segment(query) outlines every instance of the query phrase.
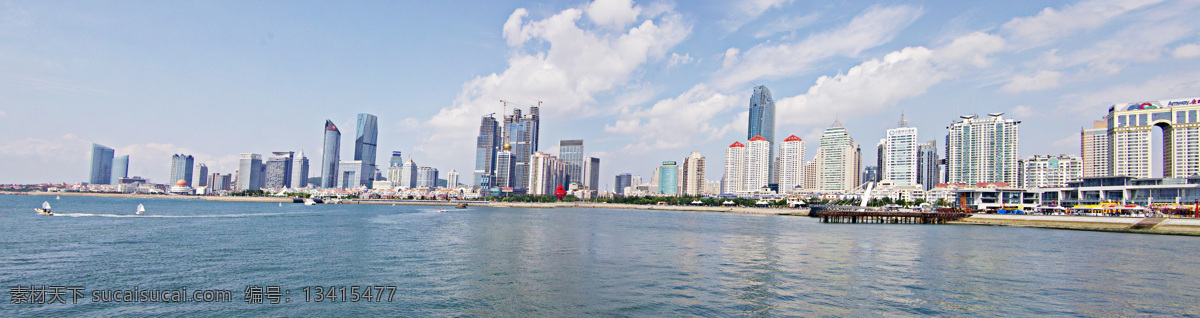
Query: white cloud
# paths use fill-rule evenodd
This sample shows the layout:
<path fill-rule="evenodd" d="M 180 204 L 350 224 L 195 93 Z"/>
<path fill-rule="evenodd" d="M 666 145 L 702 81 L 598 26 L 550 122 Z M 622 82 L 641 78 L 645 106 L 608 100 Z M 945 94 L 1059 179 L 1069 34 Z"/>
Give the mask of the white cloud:
<path fill-rule="evenodd" d="M 688 54 L 680 55 L 676 53 L 672 53 L 671 57 L 668 60 L 668 69 L 680 65 L 692 63 L 694 59 Z"/>
<path fill-rule="evenodd" d="M 641 7 L 634 6 L 631 0 L 596 0 L 587 6 L 586 11 L 587 16 L 597 25 L 611 29 L 623 29 L 637 20 L 638 14 L 642 11 Z"/>
<path fill-rule="evenodd" d="M 775 21 L 770 23 L 754 34 L 754 38 L 763 38 L 771 36 L 777 33 L 794 31 L 808 26 L 817 21 L 819 15 L 815 13 L 811 13 L 803 16 L 788 16 L 782 17 Z"/>
<path fill-rule="evenodd" d="M 651 19 L 647 19 L 623 32 L 581 29 L 579 25 L 584 10 L 571 8 L 542 20 L 524 20 L 530 13 L 524 9 L 516 9 L 503 26 L 503 34 L 507 42 L 514 50 L 507 69 L 502 72 L 478 77 L 465 83 L 452 105 L 442 109 L 427 122 L 427 130 L 434 132 L 414 149 L 431 159 L 474 158 L 448 152 L 444 149 L 472 149 L 480 117 L 489 113 L 501 112 L 500 99 L 527 102 L 527 98 L 537 98 L 544 101 L 542 112 L 565 121 L 592 113 L 587 108 L 595 103 L 594 96 L 599 93 L 612 91 L 633 81 L 637 69 L 649 61 L 664 58 L 668 51 L 686 38 L 692 30 L 676 12 L 655 13 Z M 526 45 L 535 41 L 550 45 Z M 656 6 L 656 10 L 669 7 Z"/>
<path fill-rule="evenodd" d="M 991 61 L 987 57 L 991 54 L 1001 50 L 1005 47 L 1006 41 L 1002 38 L 995 35 L 982 32 L 975 32 L 956 38 L 942 48 L 937 50 L 934 58 L 937 63 L 945 65 L 964 65 L 968 64 L 980 68 L 984 68 L 990 65 Z"/>
<path fill-rule="evenodd" d="M 913 22 L 923 12 L 920 8 L 908 6 L 899 6 L 885 7 L 874 6 L 866 10 L 846 25 L 826 32 L 812 35 L 801 41 L 776 45 L 761 44 L 747 50 L 739 56 L 730 54 L 738 51 L 727 51 L 724 66 L 713 76 L 714 86 L 721 89 L 729 89 L 761 78 L 784 77 L 797 74 L 809 69 L 810 64 L 819 60 L 839 55 L 853 56 L 864 50 L 881 45 L 888 42 L 905 27 Z"/>
<path fill-rule="evenodd" d="M 83 160 L 86 156 L 81 154 L 85 151 L 90 151 L 92 142 L 81 138 L 75 134 L 69 133 L 55 138 L 45 139 L 32 137 L 19 140 L 12 140 L 0 145 L 0 154 L 8 156 L 25 156 L 36 157 L 47 160 L 64 161 Z"/>
<path fill-rule="evenodd" d="M 1037 112 L 1032 108 L 1028 106 L 1022 105 L 1018 105 L 1009 110 L 1007 113 L 1011 115 L 1016 118 L 1027 119 L 1033 118 Z"/>
<path fill-rule="evenodd" d="M 1180 46 L 1173 50 L 1172 54 L 1175 58 L 1186 59 L 1195 57 L 1200 56 L 1200 45 L 1193 43 L 1188 43 Z"/>
<path fill-rule="evenodd" d="M 1042 70 L 1031 76 L 1021 75 L 1017 75 L 1007 84 L 1002 87 L 1002 90 L 1009 92 L 1017 92 L 1042 90 L 1060 87 L 1059 82 L 1063 74 L 1056 71 Z"/>
<path fill-rule="evenodd" d="M 1095 0 L 1076 3 L 1059 10 L 1047 7 L 1035 16 L 1014 18 L 1003 25 L 1002 29 L 1007 32 L 1011 41 L 1016 42 L 1023 48 L 1032 47 L 1048 44 L 1056 40 L 1061 39 L 1080 31 L 1092 29 L 1102 26 L 1114 18 L 1132 10 L 1161 2 L 1163 0 Z"/>
<path fill-rule="evenodd" d="M 741 99 L 718 93 L 704 84 L 698 84 L 677 97 L 659 101 L 649 108 L 624 112 L 616 122 L 605 127 L 605 132 L 635 135 L 641 141 L 632 147 L 641 150 L 676 149 L 687 146 L 699 136 L 710 138 L 721 137 L 712 133 L 721 131 L 722 127 L 714 127 L 708 122 L 716 115 L 740 105 Z"/>
<path fill-rule="evenodd" d="M 1061 113 L 1078 114 L 1102 114 L 1107 112 L 1107 108 L 1113 105 L 1151 100 L 1194 96 L 1196 91 L 1200 91 L 1200 72 L 1194 71 L 1163 74 L 1156 77 L 1154 81 L 1140 82 L 1119 85 L 1073 94 L 1064 95 L 1058 109 Z"/>
<path fill-rule="evenodd" d="M 728 2 L 734 7 L 728 11 L 731 15 L 719 22 L 727 31 L 732 32 L 737 30 L 747 23 L 755 20 L 769 9 L 781 7 L 793 1 L 791 0 L 751 0 L 747 1 L 738 1 Z"/>
<path fill-rule="evenodd" d="M 923 94 L 931 86 L 948 77 L 948 74 L 938 69 L 932 62 L 934 51 L 921 47 L 910 47 L 889 54 L 882 59 L 872 59 L 852 68 L 848 72 L 831 77 L 823 76 L 803 95 L 779 99 L 777 103 L 777 122 L 783 124 L 817 125 L 830 123 L 836 117 L 844 119 L 877 112 L 902 100 Z"/>

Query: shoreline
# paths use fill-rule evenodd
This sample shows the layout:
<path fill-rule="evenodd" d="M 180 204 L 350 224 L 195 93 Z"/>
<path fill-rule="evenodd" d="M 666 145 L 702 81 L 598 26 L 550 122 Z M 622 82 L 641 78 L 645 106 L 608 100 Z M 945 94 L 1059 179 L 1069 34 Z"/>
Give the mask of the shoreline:
<path fill-rule="evenodd" d="M 677 206 L 640 205 L 611 203 L 571 202 L 539 203 L 525 202 L 498 202 L 482 203 L 470 200 L 455 201 L 371 200 L 344 200 L 341 204 L 398 205 L 443 206 L 453 207 L 460 203 L 466 203 L 470 206 L 536 208 L 594 208 L 672 211 L 707 212 L 774 215 L 807 216 L 809 209 L 740 207 Z M 100 197 L 140 198 L 183 199 L 223 202 L 293 203 L 293 197 L 261 197 L 154 195 L 114 193 L 64 192 L 0 192 L 0 194 L 46 196 L 77 196 Z"/>
<path fill-rule="evenodd" d="M 945 223 L 955 225 L 1031 227 L 1036 228 L 1146 234 L 1200 236 L 1200 219 L 1168 218 L 1159 219 L 1149 218 L 1020 215 L 972 214 L 971 217 Z M 570 202 L 540 203 L 512 202 L 500 202 L 480 203 L 476 201 L 463 200 L 470 206 L 530 208 L 586 208 L 665 211 L 728 213 L 789 216 L 808 216 L 809 209 L 738 207 L 676 206 L 641 205 L 612 203 Z M 77 196 L 102 197 L 179 199 L 224 202 L 293 203 L 291 197 L 261 197 L 150 195 L 113 193 L 45 192 L 14 192 L 0 191 L 0 195 Z M 456 206 L 460 201 L 422 201 L 346 200 L 342 204 L 444 206 Z M 1144 221 L 1156 224 L 1135 226 Z"/>

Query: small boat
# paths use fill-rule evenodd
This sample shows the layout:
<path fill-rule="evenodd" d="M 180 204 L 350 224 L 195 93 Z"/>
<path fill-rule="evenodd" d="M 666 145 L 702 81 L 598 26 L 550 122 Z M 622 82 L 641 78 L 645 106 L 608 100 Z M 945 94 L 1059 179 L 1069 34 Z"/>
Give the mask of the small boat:
<path fill-rule="evenodd" d="M 316 202 L 312 199 L 306 199 L 304 202 L 305 205 L 307 206 L 311 206 L 316 204 Z"/>
<path fill-rule="evenodd" d="M 135 214 L 138 215 L 143 215 L 145 209 L 143 204 L 139 204 L 137 207 Z"/>
<path fill-rule="evenodd" d="M 442 208 L 443 209 L 439 209 L 438 212 L 446 212 L 446 209 Z"/>
<path fill-rule="evenodd" d="M 48 202 L 44 201 L 41 208 L 35 208 L 35 212 L 36 210 L 39 214 L 48 215 L 53 215 L 50 204 Z"/>
<path fill-rule="evenodd" d="M 456 205 L 457 210 L 458 209 L 466 209 L 468 207 L 467 203 L 460 203 Z"/>

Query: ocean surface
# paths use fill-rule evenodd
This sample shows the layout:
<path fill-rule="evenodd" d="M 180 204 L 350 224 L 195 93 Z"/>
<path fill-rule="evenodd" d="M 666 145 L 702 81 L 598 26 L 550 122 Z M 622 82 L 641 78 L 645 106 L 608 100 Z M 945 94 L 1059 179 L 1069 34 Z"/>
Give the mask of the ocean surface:
<path fill-rule="evenodd" d="M 1193 237 L 979 226 L 935 225 L 822 224 L 813 218 L 715 213 L 592 209 L 531 209 L 474 207 L 440 213 L 437 207 L 206 202 L 201 200 L 25 196 L 0 195 L 0 316 L 706 316 L 1143 316 L 1200 316 L 1200 238 Z M 93 302 L 93 292 L 140 289 L 230 290 L 230 302 Z M 15 291 L 33 286 L 77 286 L 85 297 L 49 304 L 13 303 Z M 378 301 L 314 299 L 315 286 L 339 287 L 395 286 Z M 247 287 L 279 286 L 279 304 L 247 302 Z M 46 200 L 52 204 L 55 216 L 38 215 L 32 210 Z M 147 208 L 147 215 L 133 216 L 139 202 Z"/>

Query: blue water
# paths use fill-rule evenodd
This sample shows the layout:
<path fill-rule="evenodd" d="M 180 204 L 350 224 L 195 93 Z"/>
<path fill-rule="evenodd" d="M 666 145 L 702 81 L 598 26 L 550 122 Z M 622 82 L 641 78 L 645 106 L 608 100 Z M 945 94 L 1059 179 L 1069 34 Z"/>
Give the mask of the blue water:
<path fill-rule="evenodd" d="M 434 206 L 318 205 L 211 202 L 192 200 L 22 196 L 0 194 L 0 316 L 707 316 L 856 316 L 899 315 L 1036 316 L 1053 315 L 1112 316 L 1147 315 L 1200 316 L 1200 238 L 986 226 L 821 224 L 812 218 L 712 213 L 594 209 L 529 209 L 476 207 L 439 213 Z M 79 285 L 89 292 L 104 289 L 232 289 L 233 303 L 93 303 L 87 297 L 75 304 L 11 304 L 11 287 L 21 285 Z M 398 288 L 391 302 L 306 302 L 301 287 L 312 286 L 393 285 Z M 243 292 L 250 285 L 278 285 L 289 292 L 290 303 L 247 304 Z M 41 216 L 32 209 L 49 200 L 58 216 Z M 146 206 L 148 216 L 131 216 L 138 202 Z"/>

